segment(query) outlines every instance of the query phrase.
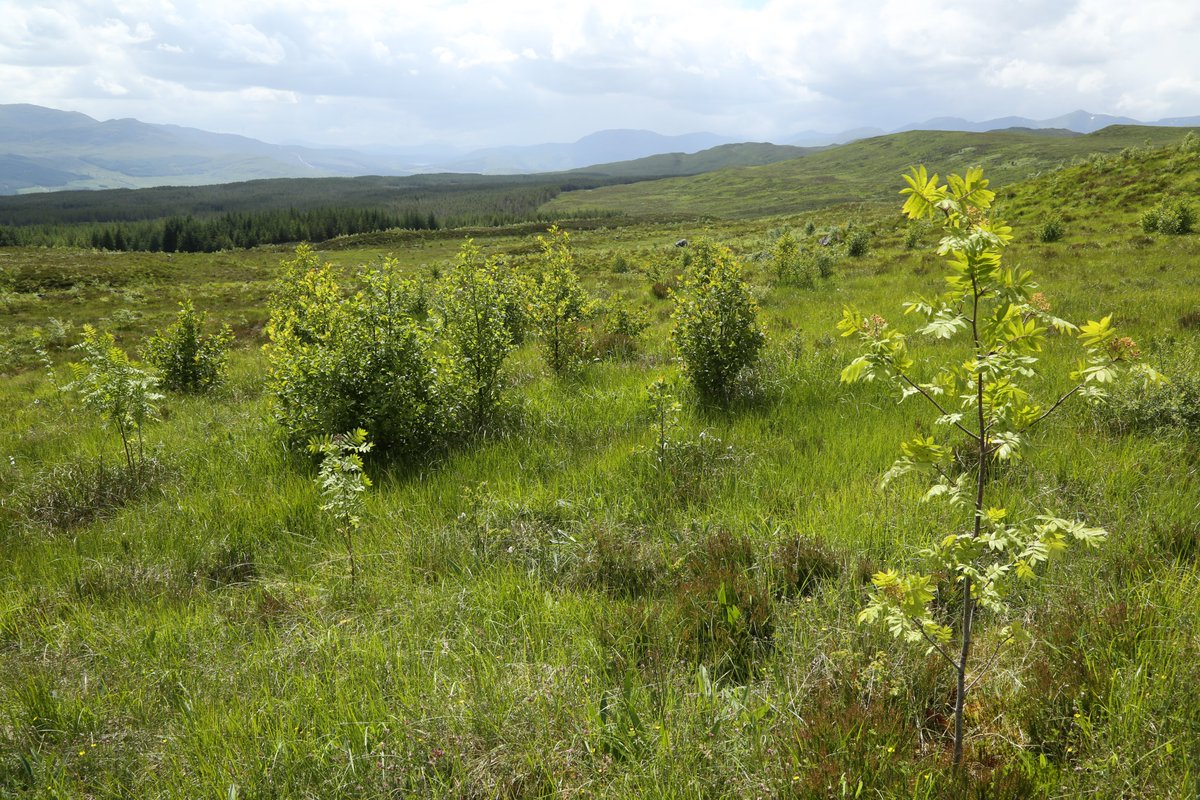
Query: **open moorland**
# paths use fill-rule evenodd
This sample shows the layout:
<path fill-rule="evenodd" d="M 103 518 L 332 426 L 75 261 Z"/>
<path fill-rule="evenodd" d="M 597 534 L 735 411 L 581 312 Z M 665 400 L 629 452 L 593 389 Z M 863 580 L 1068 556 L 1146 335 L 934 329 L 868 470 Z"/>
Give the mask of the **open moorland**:
<path fill-rule="evenodd" d="M 613 170 L 627 185 L 523 186 L 506 226 L 373 231 L 318 242 L 196 253 L 37 246 L 0 249 L 0 795 L 16 797 L 512 797 L 1185 798 L 1200 793 L 1200 239 L 1180 221 L 1200 198 L 1200 145 L 1181 129 L 1113 128 L 1091 135 L 906 133 L 808 153 L 797 159 L 660 180 Z M 1025 518 L 1048 515 L 1106 530 L 1104 541 L 1076 544 L 1007 585 L 1003 611 L 978 607 L 961 767 L 954 767 L 955 670 L 935 648 L 859 619 L 888 569 L 924 571 L 941 584 L 922 607 L 951 629 L 965 602 L 946 573 L 915 566 L 919 551 L 970 529 L 971 509 L 925 499 L 930 480 L 908 474 L 880 486 L 907 441 L 935 434 L 951 448 L 943 464 L 972 468 L 970 448 L 931 407 L 883 379 L 846 383 L 840 377 L 865 346 L 837 329 L 847 305 L 861 311 L 871 332 L 904 331 L 918 381 L 973 358 L 963 339 L 920 335 L 903 301 L 947 290 L 940 224 L 901 216 L 901 173 L 921 163 L 944 176 L 982 164 L 996 194 L 994 214 L 1014 227 L 1003 264 L 1035 274 L 1037 311 L 1080 324 L 1111 315 L 1125 356 L 1155 367 L 1169 383 L 1100 379 L 1107 401 L 1077 391 L 1027 435 L 1021 458 L 997 461 L 984 480 L 991 506 Z M 208 314 L 205 334 L 229 324 L 233 341 L 223 379 L 202 393 L 143 385 L 148 414 L 128 425 L 102 390 L 99 366 L 85 346 L 105 332 L 153 377 L 151 337 L 172 325 L 184 300 Z M 728 247 L 765 343 L 722 392 L 699 389 L 674 332 L 687 318 L 709 242 Z M 466 278 L 505 281 L 504 352 L 490 393 L 479 393 L 455 330 Z M 336 382 L 347 364 L 381 363 L 337 348 L 318 323 L 326 312 L 401 349 L 417 341 L 421 384 L 397 377 L 393 407 L 327 388 L 378 384 L 370 369 Z M 1048 328 L 1029 385 L 1045 409 L 1071 391 L 1087 344 L 1073 330 Z M 358 461 L 372 486 L 356 493 L 356 460 L 342 450 L 342 495 L 329 487 L 338 439 L 319 457 L 304 447 L 309 433 L 338 434 L 360 424 L 376 447 Z M 574 315 L 545 300 L 567 271 L 579 278 Z M 95 216 L 30 219 L 47 231 L 116 224 Z M 554 356 L 554 316 L 567 322 L 566 355 Z M 181 202 L 165 216 L 209 213 Z M 383 339 L 393 323 L 413 338 Z M 570 238 L 546 231 L 557 218 Z"/>

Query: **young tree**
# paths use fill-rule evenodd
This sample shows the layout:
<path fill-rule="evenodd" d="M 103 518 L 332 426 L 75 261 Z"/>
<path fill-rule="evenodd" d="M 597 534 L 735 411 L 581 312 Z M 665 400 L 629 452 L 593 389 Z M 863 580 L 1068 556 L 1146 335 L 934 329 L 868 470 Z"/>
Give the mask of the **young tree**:
<path fill-rule="evenodd" d="M 197 313 L 191 300 L 180 303 L 180 310 L 174 323 L 164 331 L 160 330 L 147 342 L 146 360 L 162 373 L 162 384 L 164 388 L 187 393 L 204 393 L 220 385 L 233 338 L 233 331 L 226 325 L 213 334 L 206 335 L 202 332 L 207 313 Z"/>
<path fill-rule="evenodd" d="M 916 298 L 905 309 L 926 319 L 917 333 L 939 339 L 965 338 L 969 354 L 964 362 L 956 355 L 925 380 L 907 351 L 907 339 L 878 315 L 867 317 L 848 307 L 838 328 L 847 336 L 857 335 L 866 350 L 842 371 L 842 381 L 885 379 L 901 387 L 902 397 L 919 396 L 936 411 L 936 436 L 919 436 L 901 446 L 902 455 L 884 477 L 884 483 L 914 470 L 925 470 L 934 477 L 925 499 L 943 499 L 965 512 L 967 524 L 919 553 L 922 566 L 912 573 L 890 569 L 874 574 L 870 601 L 859 615 L 859 622 L 885 624 L 896 638 L 926 645 L 954 670 L 956 681 L 954 712 L 954 766 L 959 769 L 963 760 L 964 708 L 968 693 L 987 667 L 971 678 L 978 616 L 985 611 L 1005 622 L 1010 613 L 1006 599 L 1017 581 L 1034 578 L 1037 568 L 1075 540 L 1094 547 L 1106 537 L 1105 531 L 1076 520 L 993 506 L 989 491 L 990 472 L 996 463 L 1020 458 L 1031 433 L 1073 395 L 1099 402 L 1118 373 L 1138 356 L 1131 339 L 1118 337 L 1108 316 L 1079 327 L 1052 316 L 1030 273 L 1002 266 L 1002 253 L 1011 238 L 1011 229 L 987 215 L 995 196 L 979 168 L 949 178 L 944 186 L 922 166 L 908 174 L 904 212 L 911 219 L 940 218 L 943 230 L 939 253 L 948 257 L 948 291 L 934 299 Z M 1072 387 L 1047 405 L 1035 400 L 1029 388 L 1049 327 L 1079 339 L 1086 355 L 1071 375 Z M 1020 633 L 1016 623 L 1007 624 L 998 633 L 1003 646 Z M 956 459 L 949 435 L 964 440 L 970 456 Z M 1157 372 L 1141 367 L 1147 380 L 1158 380 Z M 943 610 L 958 604 L 958 614 L 951 619 Z"/>
<path fill-rule="evenodd" d="M 81 362 L 70 364 L 75 380 L 63 389 L 77 392 L 85 407 L 99 413 L 106 423 L 112 423 L 117 429 L 121 439 L 128 470 L 131 475 L 145 464 L 142 429 L 155 415 L 154 403 L 163 396 L 156 393 L 157 379 L 135 365 L 124 351 L 117 346 L 111 333 L 100 334 L 91 325 L 84 325 L 82 341 L 73 347 L 82 353 Z M 135 462 L 133 440 L 136 436 L 137 457 Z"/>
<path fill-rule="evenodd" d="M 542 339 L 547 363 L 555 374 L 564 375 L 581 367 L 587 348 L 587 340 L 582 323 L 593 313 L 595 306 L 573 270 L 573 258 L 569 245 L 569 235 L 555 226 L 550 226 L 547 237 L 538 236 L 538 240 L 543 252 L 543 266 L 540 281 L 535 292 L 534 303 L 537 328 Z"/>
<path fill-rule="evenodd" d="M 680 290 L 676 295 L 675 326 L 671 333 L 671 340 L 683 360 L 685 372 L 703 402 L 727 404 L 732 398 L 739 375 L 756 361 L 767 339 L 757 323 L 757 304 L 741 276 L 741 266 L 729 249 L 710 242 L 703 241 L 696 244 Z"/>
<path fill-rule="evenodd" d="M 353 545 L 353 535 L 361 525 L 363 495 L 372 484 L 365 472 L 362 457 L 373 448 L 364 429 L 355 430 L 331 436 L 317 437 L 310 440 L 308 446 L 309 452 L 322 458 L 319 474 L 316 479 L 323 501 L 320 509 L 330 514 L 346 544 L 350 568 L 352 586 L 356 583 L 357 570 Z"/>
<path fill-rule="evenodd" d="M 329 263 L 322 265 L 311 250 L 301 245 L 294 259 L 286 262 L 276 293 L 271 299 L 266 350 L 269 369 L 267 388 L 273 400 L 273 413 L 293 444 L 367 425 L 378 448 L 394 454 L 419 450 L 435 443 L 445 428 L 447 404 L 443 375 L 430 351 L 428 336 L 408 312 L 416 288 L 400 276 L 397 263 L 390 259 L 364 270 L 358 290 L 346 297 Z"/>
<path fill-rule="evenodd" d="M 507 279 L 509 273 L 493 259 L 484 259 L 478 247 L 469 238 L 460 249 L 456 262 L 442 284 L 439 300 L 440 326 L 451 353 L 451 359 L 465 379 L 465 388 L 470 398 L 472 420 L 476 427 L 484 426 L 491 420 L 499 403 L 502 388 L 501 367 L 514 346 L 507 310 L 510 305 L 510 295 L 514 288 Z"/>

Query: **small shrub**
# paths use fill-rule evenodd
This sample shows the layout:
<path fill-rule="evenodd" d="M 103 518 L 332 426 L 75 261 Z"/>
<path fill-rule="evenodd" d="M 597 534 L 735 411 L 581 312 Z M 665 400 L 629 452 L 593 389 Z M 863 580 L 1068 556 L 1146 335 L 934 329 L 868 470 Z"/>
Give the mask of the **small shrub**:
<path fill-rule="evenodd" d="M 42 339 L 46 346 L 55 349 L 66 348 L 74 325 L 70 320 L 64 321 L 52 316 L 47 321 L 43 330 Z"/>
<path fill-rule="evenodd" d="M 682 406 L 678 401 L 670 383 L 663 380 L 656 380 L 647 388 L 647 404 L 651 414 L 656 438 L 654 450 L 655 465 L 661 470 L 666 467 L 668 450 L 672 448 L 674 436 Z"/>
<path fill-rule="evenodd" d="M 826 250 L 818 250 L 810 256 L 812 267 L 820 278 L 825 279 L 832 277 L 835 271 L 838 259 L 836 253 Z"/>
<path fill-rule="evenodd" d="M 494 259 L 483 259 L 479 249 L 469 238 L 461 248 L 456 262 L 441 285 L 438 300 L 439 326 L 449 350 L 451 361 L 461 375 L 461 390 L 469 399 L 470 413 L 474 426 L 481 427 L 492 421 L 500 401 L 503 386 L 501 370 L 514 345 L 508 322 L 509 295 L 514 289 L 506 280 L 507 275 Z"/>
<path fill-rule="evenodd" d="M 860 228 L 851 231 L 846 240 L 846 252 L 848 256 L 858 258 L 866 255 L 869 251 L 871 238 L 868 232 Z"/>
<path fill-rule="evenodd" d="M 1052 243 L 1061 240 L 1064 234 L 1064 227 L 1061 215 L 1055 214 L 1044 221 L 1039 227 L 1037 233 L 1039 241 L 1043 243 Z"/>
<path fill-rule="evenodd" d="M 1196 212 L 1191 203 L 1181 198 L 1166 198 L 1142 216 L 1141 223 L 1143 230 L 1148 233 L 1156 232 L 1171 235 L 1180 235 L 1192 232 L 1196 219 Z"/>
<path fill-rule="evenodd" d="M 82 352 L 81 362 L 71 364 L 74 381 L 63 389 L 77 393 L 85 407 L 98 413 L 105 424 L 114 424 L 120 436 L 128 470 L 132 474 L 145 466 L 143 427 L 156 416 L 154 403 L 163 396 L 156 393 L 157 379 L 135 366 L 127 354 L 115 345 L 115 340 L 110 333 L 101 334 L 89 325 L 84 325 L 82 341 L 73 348 Z M 134 450 L 136 440 L 136 459 Z"/>
<path fill-rule="evenodd" d="M 197 314 L 191 300 L 181 303 L 175 322 L 164 331 L 160 330 L 147 342 L 146 360 L 162 373 L 161 381 L 164 388 L 185 393 L 205 393 L 220 385 L 228 358 L 228 353 L 234 339 L 232 329 L 227 324 L 214 334 L 207 335 L 201 334 L 207 314 Z"/>
<path fill-rule="evenodd" d="M 345 297 L 329 263 L 322 265 L 308 245 L 299 246 L 294 259 L 284 262 L 282 276 L 271 301 L 266 350 L 269 369 L 267 388 L 273 400 L 273 414 L 292 445 L 368 425 L 378 449 L 394 454 L 412 454 L 434 446 L 451 429 L 454 407 L 450 400 L 456 376 L 451 368 L 439 370 L 426 333 L 406 311 L 413 285 L 399 277 L 397 264 L 391 259 L 365 270 L 358 292 Z"/>
<path fill-rule="evenodd" d="M 644 310 L 631 304 L 622 294 L 615 294 L 601 305 L 603 315 L 601 332 L 594 345 L 594 351 L 598 357 L 628 358 L 638 351 L 645 331 L 649 326 L 649 318 Z"/>
<path fill-rule="evenodd" d="M 547 364 L 556 375 L 569 374 L 581 367 L 588 350 L 588 341 L 582 324 L 593 312 L 596 306 L 582 286 L 572 267 L 573 261 L 568 234 L 552 225 L 548 237 L 537 237 L 543 256 L 543 266 L 539 282 L 535 290 L 533 303 L 538 330 L 541 337 Z"/>
<path fill-rule="evenodd" d="M 808 269 L 809 264 L 803 260 L 799 244 L 789 229 L 782 233 L 775 241 L 771 249 L 772 264 L 778 281 L 782 284 L 799 286 L 811 288 L 814 283 L 814 273 Z"/>
<path fill-rule="evenodd" d="M 1110 428 L 1118 432 L 1168 432 L 1187 433 L 1200 431 L 1200 345 L 1192 339 L 1183 342 L 1166 344 L 1155 353 L 1161 369 L 1170 381 L 1147 386 L 1132 384 L 1120 384 L 1111 391 L 1108 403 L 1095 409 L 1096 416 Z"/>
<path fill-rule="evenodd" d="M 733 397 L 739 376 L 757 361 L 766 339 L 757 322 L 757 304 L 741 275 L 741 266 L 728 249 L 710 242 L 700 242 L 694 249 L 692 262 L 685 275 L 673 316 L 676 324 L 671 333 L 671 341 L 683 360 L 685 372 L 703 402 L 728 404 Z"/>

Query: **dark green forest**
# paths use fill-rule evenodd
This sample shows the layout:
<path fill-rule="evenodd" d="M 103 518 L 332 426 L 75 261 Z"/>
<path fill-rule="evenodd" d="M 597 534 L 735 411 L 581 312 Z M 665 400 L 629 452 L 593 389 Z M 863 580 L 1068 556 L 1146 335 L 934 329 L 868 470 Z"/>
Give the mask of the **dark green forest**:
<path fill-rule="evenodd" d="M 432 230 L 447 227 L 502 225 L 539 219 L 538 208 L 561 192 L 626 182 L 630 179 L 582 175 L 493 176 L 471 175 L 427 175 L 423 176 L 264 180 L 212 186 L 51 193 L 0 198 L 0 246 L 82 247 L 116 251 L 208 252 L 298 241 L 325 241 L 339 236 L 393 229 Z"/>

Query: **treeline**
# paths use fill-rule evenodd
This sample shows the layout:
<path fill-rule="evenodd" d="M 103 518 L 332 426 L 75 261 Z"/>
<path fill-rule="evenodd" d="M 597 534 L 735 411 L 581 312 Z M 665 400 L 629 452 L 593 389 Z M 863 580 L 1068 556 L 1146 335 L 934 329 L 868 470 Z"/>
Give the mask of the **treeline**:
<path fill-rule="evenodd" d="M 496 214 L 525 214 L 563 192 L 630 180 L 595 176 L 532 175 L 512 176 L 456 175 L 423 175 L 419 176 L 260 180 L 208 186 L 57 192 L 0 197 L 0 226 L 54 225 L 103 222 L 127 222 L 166 218 L 172 216 L 206 218 L 226 213 L 246 213 L 333 208 L 376 209 L 403 216 L 410 211 L 442 218 Z"/>
<path fill-rule="evenodd" d="M 190 216 L 173 216 L 163 219 L 113 223 L 86 223 L 71 225 L 0 226 L 0 246 L 80 247 L 115 251 L 210 252 L 300 241 L 324 241 L 338 236 L 400 228 L 416 230 L 437 229 L 441 224 L 434 213 L 422 214 L 412 209 L 400 215 L 369 209 L 324 208 L 304 211 L 293 209 L 255 213 L 228 213 L 206 219 Z"/>
<path fill-rule="evenodd" d="M 487 227 L 539 220 L 538 208 L 562 191 L 614 182 L 600 177 L 577 177 L 550 182 L 543 176 L 413 176 L 406 178 L 380 178 L 273 180 L 205 187 L 163 187 L 152 189 L 57 193 L 0 199 L 0 246 L 77 247 L 121 251 L 207 252 L 304 241 L 319 242 L 345 235 L 397 229 L 422 230 L 468 226 Z"/>

